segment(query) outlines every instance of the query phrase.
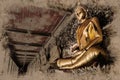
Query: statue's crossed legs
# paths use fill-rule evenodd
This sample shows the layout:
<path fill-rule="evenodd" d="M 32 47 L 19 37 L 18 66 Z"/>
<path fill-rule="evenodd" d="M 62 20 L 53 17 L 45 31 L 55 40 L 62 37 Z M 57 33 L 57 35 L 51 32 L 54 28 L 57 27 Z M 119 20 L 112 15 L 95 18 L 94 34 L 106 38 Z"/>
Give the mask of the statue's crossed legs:
<path fill-rule="evenodd" d="M 57 61 L 57 66 L 61 69 L 72 69 L 85 66 L 89 66 L 93 64 L 97 59 L 100 54 L 105 60 L 107 60 L 107 56 L 108 56 L 102 48 L 98 47 L 92 47 L 90 48 L 86 51 L 80 51 L 76 53 L 77 55 L 73 57 L 69 58 L 59 59 Z"/>

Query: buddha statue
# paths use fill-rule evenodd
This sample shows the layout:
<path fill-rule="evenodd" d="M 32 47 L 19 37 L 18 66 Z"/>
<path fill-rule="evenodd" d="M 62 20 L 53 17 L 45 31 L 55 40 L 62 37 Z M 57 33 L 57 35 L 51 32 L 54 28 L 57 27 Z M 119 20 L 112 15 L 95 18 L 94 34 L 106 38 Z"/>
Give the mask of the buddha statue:
<path fill-rule="evenodd" d="M 82 7 L 80 7 L 80 6 L 76 8 L 74 13 L 75 13 L 77 19 L 80 24 L 79 24 L 77 29 L 76 32 L 76 36 L 77 42 L 76 40 L 77 44 L 76 42 L 72 47 L 71 45 L 70 50 L 72 53 L 71 57 L 67 58 L 64 58 L 58 59 L 56 63 L 60 70 L 61 69 L 72 69 L 79 68 L 87 66 L 90 66 L 94 64 L 98 61 L 99 61 L 100 58 L 98 57 L 102 57 L 103 61 L 106 61 L 108 57 L 107 53 L 105 52 L 103 48 L 99 46 L 99 43 L 101 43 L 103 39 L 101 28 L 98 20 L 97 17 L 87 18 L 87 14 L 86 10 Z"/>

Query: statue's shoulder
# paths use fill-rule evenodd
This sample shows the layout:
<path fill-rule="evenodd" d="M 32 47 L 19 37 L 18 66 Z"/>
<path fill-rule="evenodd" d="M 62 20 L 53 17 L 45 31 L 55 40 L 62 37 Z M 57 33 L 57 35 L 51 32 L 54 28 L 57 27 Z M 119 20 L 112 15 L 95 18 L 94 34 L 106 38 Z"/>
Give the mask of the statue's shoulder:
<path fill-rule="evenodd" d="M 98 18 L 96 17 L 92 17 L 91 20 L 93 22 L 99 22 Z"/>

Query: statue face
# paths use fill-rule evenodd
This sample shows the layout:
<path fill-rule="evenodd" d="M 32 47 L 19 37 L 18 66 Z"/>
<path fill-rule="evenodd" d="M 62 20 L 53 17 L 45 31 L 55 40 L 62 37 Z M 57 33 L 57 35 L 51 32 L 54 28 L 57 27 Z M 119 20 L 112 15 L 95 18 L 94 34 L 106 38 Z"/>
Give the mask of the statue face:
<path fill-rule="evenodd" d="M 76 16 L 78 20 L 81 20 L 82 19 L 84 14 L 80 11 L 78 11 L 77 13 L 76 11 Z"/>
<path fill-rule="evenodd" d="M 83 16 L 85 16 L 84 11 L 83 13 L 82 9 L 79 9 L 79 8 L 75 10 L 75 14 L 78 20 L 81 20 L 86 17 Z"/>

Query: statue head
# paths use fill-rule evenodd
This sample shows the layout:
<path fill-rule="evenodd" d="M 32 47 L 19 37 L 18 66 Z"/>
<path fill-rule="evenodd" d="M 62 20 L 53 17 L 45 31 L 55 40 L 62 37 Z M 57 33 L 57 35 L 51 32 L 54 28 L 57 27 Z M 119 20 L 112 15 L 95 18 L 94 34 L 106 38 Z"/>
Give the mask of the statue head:
<path fill-rule="evenodd" d="M 87 13 L 85 9 L 82 7 L 79 6 L 75 8 L 75 14 L 78 20 L 85 19 L 87 17 Z"/>

